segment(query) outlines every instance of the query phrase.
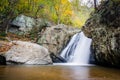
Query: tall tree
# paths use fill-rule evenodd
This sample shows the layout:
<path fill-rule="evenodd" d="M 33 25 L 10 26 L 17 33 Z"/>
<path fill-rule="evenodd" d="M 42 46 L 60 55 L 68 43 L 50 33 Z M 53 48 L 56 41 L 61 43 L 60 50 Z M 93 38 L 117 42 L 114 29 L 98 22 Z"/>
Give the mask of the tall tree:
<path fill-rule="evenodd" d="M 96 11 L 97 8 L 97 0 L 94 0 L 94 7 Z"/>

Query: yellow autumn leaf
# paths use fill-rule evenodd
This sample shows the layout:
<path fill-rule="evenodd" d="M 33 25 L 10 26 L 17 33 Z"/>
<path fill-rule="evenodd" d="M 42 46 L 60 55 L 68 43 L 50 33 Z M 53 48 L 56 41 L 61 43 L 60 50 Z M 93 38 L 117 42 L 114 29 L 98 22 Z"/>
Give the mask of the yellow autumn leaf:
<path fill-rule="evenodd" d="M 68 0 L 61 0 L 61 4 L 66 4 Z"/>

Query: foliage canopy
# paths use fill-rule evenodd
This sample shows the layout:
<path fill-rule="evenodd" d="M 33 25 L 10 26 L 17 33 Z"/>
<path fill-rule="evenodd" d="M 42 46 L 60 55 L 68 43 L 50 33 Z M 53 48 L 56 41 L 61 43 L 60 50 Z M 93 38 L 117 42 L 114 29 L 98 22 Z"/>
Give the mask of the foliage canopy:
<path fill-rule="evenodd" d="M 79 8 L 82 8 L 79 6 L 79 2 L 78 0 L 74 0 L 74 2 L 69 2 L 69 0 L 0 0 L 0 18 L 2 19 L 7 16 L 9 16 L 9 14 L 12 10 L 14 14 L 14 18 L 15 17 L 20 14 L 24 14 L 32 17 L 39 18 L 39 17 L 42 18 L 47 19 L 57 24 L 58 24 L 62 23 L 71 25 L 80 27 L 81 26 L 82 26 L 89 15 L 90 12 L 86 12 L 89 14 L 84 14 L 83 12 L 84 10 Z M 86 7 L 83 8 L 87 9 Z"/>

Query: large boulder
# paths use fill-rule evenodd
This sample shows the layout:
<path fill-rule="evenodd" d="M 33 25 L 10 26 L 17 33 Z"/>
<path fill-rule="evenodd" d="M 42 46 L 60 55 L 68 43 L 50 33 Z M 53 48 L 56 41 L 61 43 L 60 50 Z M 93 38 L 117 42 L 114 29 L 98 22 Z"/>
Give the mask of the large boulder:
<path fill-rule="evenodd" d="M 41 33 L 41 35 L 37 42 L 39 44 L 47 48 L 50 52 L 50 53 L 54 53 L 55 55 L 59 55 L 59 54 L 64 47 L 65 47 L 67 43 L 70 39 L 75 33 L 80 32 L 80 29 L 76 28 L 72 28 L 72 27 L 61 24 L 58 25 L 50 27 L 47 27 L 44 32 L 44 29 Z"/>
<path fill-rule="evenodd" d="M 6 59 L 6 61 L 10 63 L 25 64 L 51 64 L 52 62 L 52 61 L 50 57 L 49 53 L 47 49 L 37 44 L 28 42 L 18 41 L 13 41 L 9 44 L 13 44 L 12 45 L 11 49 L 7 51 L 5 55 Z"/>
<path fill-rule="evenodd" d="M 24 15 L 20 15 L 18 16 L 13 20 L 12 24 L 19 27 L 19 30 L 24 31 L 30 31 L 28 30 L 32 29 L 33 26 L 35 26 L 35 19 L 30 17 L 28 17 Z"/>
<path fill-rule="evenodd" d="M 93 49 L 93 54 L 95 59 L 98 64 L 109 66 L 113 66 L 120 67 L 120 4 L 119 0 L 118 2 L 109 0 L 101 4 L 91 17 L 86 23 L 82 30 L 83 30 L 85 34 L 89 37 L 93 39 L 92 47 Z"/>
<path fill-rule="evenodd" d="M 44 19 L 37 18 L 37 19 L 27 16 L 23 15 L 21 15 L 17 16 L 12 22 L 11 25 L 13 25 L 9 28 L 9 32 L 20 34 L 25 34 L 32 30 L 32 29 L 37 28 L 39 29 L 43 27 L 51 26 L 51 23 Z"/>

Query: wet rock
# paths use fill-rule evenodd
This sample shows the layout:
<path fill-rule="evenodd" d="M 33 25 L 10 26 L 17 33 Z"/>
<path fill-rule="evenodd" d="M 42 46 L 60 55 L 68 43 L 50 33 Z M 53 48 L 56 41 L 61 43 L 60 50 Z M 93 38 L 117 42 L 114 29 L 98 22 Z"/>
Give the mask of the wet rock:
<path fill-rule="evenodd" d="M 53 62 L 54 63 L 63 63 L 68 62 L 60 56 L 58 55 L 56 55 L 52 53 L 50 55 Z"/>
<path fill-rule="evenodd" d="M 67 43 L 70 39 L 75 33 L 80 32 L 80 29 L 76 28 L 74 28 L 61 24 L 58 25 L 50 27 L 48 27 L 40 33 L 41 35 L 37 42 L 39 44 L 47 48 L 50 52 L 51 53 L 53 53 L 57 55 L 58 54 L 59 54 L 61 50 L 65 47 Z"/>
<path fill-rule="evenodd" d="M 5 55 L 6 59 L 6 61 L 10 63 L 23 64 L 51 64 L 52 62 L 51 57 L 50 59 L 49 53 L 47 49 L 37 44 L 28 42 L 18 41 L 14 41 L 11 43 L 9 44 L 13 44 L 13 45 L 10 50 L 7 51 Z"/>
<path fill-rule="evenodd" d="M 120 67 L 120 22 L 119 24 L 120 20 L 120 14 L 119 16 L 120 7 L 120 2 L 115 2 L 110 0 L 106 2 L 105 2 L 99 6 L 98 10 L 96 10 L 94 14 L 92 14 L 91 18 L 88 20 L 82 30 L 83 30 L 85 34 L 89 37 L 93 39 L 92 47 L 94 51 L 93 52 L 94 57 L 97 63 L 103 65 L 109 66 L 113 66 Z"/>

